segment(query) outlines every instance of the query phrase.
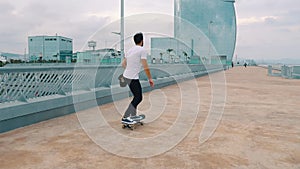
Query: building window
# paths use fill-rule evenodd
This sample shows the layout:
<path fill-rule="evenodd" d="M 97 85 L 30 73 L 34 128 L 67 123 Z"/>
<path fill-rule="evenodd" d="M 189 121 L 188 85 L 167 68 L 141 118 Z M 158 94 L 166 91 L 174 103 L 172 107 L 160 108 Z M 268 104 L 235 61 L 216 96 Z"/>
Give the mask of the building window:
<path fill-rule="evenodd" d="M 83 62 L 86 63 L 90 63 L 92 61 L 89 59 L 83 59 Z"/>
<path fill-rule="evenodd" d="M 46 38 L 45 41 L 56 41 L 58 39 L 54 38 Z"/>

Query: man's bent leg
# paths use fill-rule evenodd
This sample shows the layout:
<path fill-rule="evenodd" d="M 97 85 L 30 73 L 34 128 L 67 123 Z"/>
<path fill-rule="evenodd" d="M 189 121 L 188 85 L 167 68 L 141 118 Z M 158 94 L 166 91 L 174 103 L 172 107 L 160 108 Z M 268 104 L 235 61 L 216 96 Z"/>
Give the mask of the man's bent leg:
<path fill-rule="evenodd" d="M 131 80 L 129 86 L 130 89 L 133 94 L 133 99 L 129 105 L 124 115 L 124 118 L 131 116 L 135 116 L 137 112 L 136 111 L 138 105 L 142 100 L 142 90 L 141 85 L 139 81 L 140 80 Z"/>
<path fill-rule="evenodd" d="M 124 116 L 122 117 L 125 118 L 136 115 L 136 107 L 135 109 L 131 103 L 130 103 L 126 111 L 125 112 Z"/>

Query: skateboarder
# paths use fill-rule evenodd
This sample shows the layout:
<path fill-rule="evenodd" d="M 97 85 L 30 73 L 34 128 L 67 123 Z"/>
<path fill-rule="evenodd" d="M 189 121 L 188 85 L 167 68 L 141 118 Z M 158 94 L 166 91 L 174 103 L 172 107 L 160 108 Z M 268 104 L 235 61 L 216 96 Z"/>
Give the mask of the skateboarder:
<path fill-rule="evenodd" d="M 129 105 L 122 118 L 122 122 L 124 122 L 130 124 L 130 123 L 134 124 L 136 122 L 129 117 L 133 116 L 136 116 L 138 103 L 139 104 L 142 100 L 142 90 L 141 85 L 139 79 L 139 73 L 142 65 L 149 80 L 150 87 L 154 87 L 154 83 L 147 63 L 147 53 L 145 49 L 143 47 L 144 42 L 143 39 L 143 34 L 141 33 L 136 33 L 133 38 L 136 45 L 129 50 L 128 50 L 122 63 L 123 68 L 125 68 L 125 70 L 123 74 L 124 78 L 130 89 L 133 95 L 133 99 Z"/>

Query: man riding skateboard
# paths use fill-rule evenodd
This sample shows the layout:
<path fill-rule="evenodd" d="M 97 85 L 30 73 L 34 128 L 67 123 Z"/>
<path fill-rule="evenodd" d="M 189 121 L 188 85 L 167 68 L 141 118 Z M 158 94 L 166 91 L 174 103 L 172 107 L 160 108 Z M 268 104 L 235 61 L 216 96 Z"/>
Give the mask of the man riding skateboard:
<path fill-rule="evenodd" d="M 141 33 L 136 33 L 133 38 L 135 43 L 135 46 L 128 50 L 122 63 L 122 65 L 125 69 L 123 76 L 131 91 L 133 95 L 133 98 L 127 109 L 124 114 L 122 119 L 122 123 L 133 124 L 137 123 L 132 119 L 129 117 L 136 116 L 137 112 L 137 108 L 138 104 L 142 101 L 142 90 L 141 85 L 139 79 L 139 74 L 141 67 L 142 66 L 143 66 L 145 73 L 149 80 L 150 87 L 154 87 L 154 83 L 151 75 L 149 67 L 147 63 L 147 53 L 145 49 L 143 47 L 144 43 L 143 38 L 143 34 Z"/>

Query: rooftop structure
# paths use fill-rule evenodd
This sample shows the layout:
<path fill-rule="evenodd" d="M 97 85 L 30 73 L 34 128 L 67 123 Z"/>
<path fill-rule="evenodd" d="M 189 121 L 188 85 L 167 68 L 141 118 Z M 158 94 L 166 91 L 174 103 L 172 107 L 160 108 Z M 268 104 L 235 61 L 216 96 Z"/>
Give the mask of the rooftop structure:
<path fill-rule="evenodd" d="M 29 36 L 28 39 L 29 59 L 30 61 L 41 60 L 53 60 L 64 61 L 69 59 L 72 57 L 73 49 L 73 44 L 72 39 L 66 37 L 58 36 Z"/>
<path fill-rule="evenodd" d="M 117 64 L 121 63 L 121 59 L 120 55 L 122 54 L 120 53 L 121 52 L 111 48 L 107 48 L 95 50 L 95 45 L 93 44 L 91 44 L 92 50 L 87 50 L 82 52 L 78 52 L 77 55 L 77 63 L 92 64 Z"/>

